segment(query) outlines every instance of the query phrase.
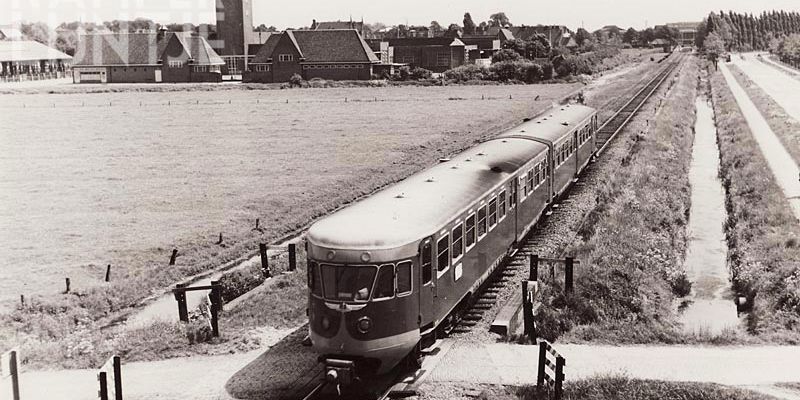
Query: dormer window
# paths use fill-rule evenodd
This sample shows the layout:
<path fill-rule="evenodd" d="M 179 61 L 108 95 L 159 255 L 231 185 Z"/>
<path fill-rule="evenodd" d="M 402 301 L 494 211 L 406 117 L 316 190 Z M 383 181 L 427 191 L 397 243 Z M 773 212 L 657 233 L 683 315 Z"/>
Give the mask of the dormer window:
<path fill-rule="evenodd" d="M 290 54 L 280 54 L 279 57 L 279 61 L 282 62 L 289 62 L 294 61 L 294 55 Z"/>
<path fill-rule="evenodd" d="M 169 67 L 172 68 L 183 68 L 184 64 L 184 62 L 180 60 L 173 60 L 169 61 Z"/>

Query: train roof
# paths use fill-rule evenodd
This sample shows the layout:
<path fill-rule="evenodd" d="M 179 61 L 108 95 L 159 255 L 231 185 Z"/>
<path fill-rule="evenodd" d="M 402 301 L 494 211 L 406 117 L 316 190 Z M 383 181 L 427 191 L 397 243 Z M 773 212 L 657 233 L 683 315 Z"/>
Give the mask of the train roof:
<path fill-rule="evenodd" d="M 542 115 L 535 119 L 503 133 L 497 137 L 500 138 L 511 136 L 524 136 L 541 139 L 551 142 L 556 142 L 576 126 L 581 124 L 594 115 L 595 109 L 586 106 L 574 104 L 555 107 Z"/>
<path fill-rule="evenodd" d="M 455 156 L 449 161 L 438 164 L 413 175 L 351 206 L 336 212 L 312 225 L 308 233 L 308 239 L 311 244 L 333 249 L 353 249 L 368 250 L 393 249 L 416 242 L 437 232 L 494 188 L 506 181 L 516 171 L 537 156 L 547 151 L 547 145 L 520 137 L 540 138 L 551 141 L 556 140 L 571 131 L 574 127 L 593 115 L 594 110 L 588 107 L 572 105 L 555 108 L 546 114 L 522 124 L 504 133 L 495 139 L 477 145 Z"/>

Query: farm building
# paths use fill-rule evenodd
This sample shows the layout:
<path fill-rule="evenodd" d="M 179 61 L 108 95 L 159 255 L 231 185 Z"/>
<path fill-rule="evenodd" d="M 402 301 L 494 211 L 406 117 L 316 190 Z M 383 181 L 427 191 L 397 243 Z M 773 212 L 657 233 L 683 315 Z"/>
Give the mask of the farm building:
<path fill-rule="evenodd" d="M 204 38 L 194 35 L 161 31 L 157 33 L 92 34 L 81 36 L 78 44 L 73 71 L 73 79 L 75 83 L 148 83 L 171 82 L 219 82 L 221 78 L 221 68 L 225 63 L 216 53 Z"/>
<path fill-rule="evenodd" d="M 393 48 L 394 57 L 394 61 L 416 67 L 421 67 L 436 72 L 442 72 L 467 63 L 466 46 L 464 42 L 457 38 L 436 37 L 434 38 L 414 38 L 388 39 L 389 46 Z"/>
<path fill-rule="evenodd" d="M 38 42 L 25 40 L 0 40 L 0 77 L 5 81 L 37 80 L 64 77 L 72 61 L 72 57 Z"/>
<path fill-rule="evenodd" d="M 373 67 L 381 62 L 355 29 L 334 29 L 332 30 L 288 30 L 280 34 L 273 34 L 261 48 L 249 66 L 249 70 L 243 77 L 244 82 L 259 82 L 263 83 L 286 82 L 296 73 L 306 80 L 317 78 L 333 80 L 368 80 L 372 78 Z"/>
<path fill-rule="evenodd" d="M 468 58 L 470 63 L 482 62 L 491 62 L 491 59 L 494 54 L 501 49 L 501 40 L 497 36 L 483 35 L 463 35 L 459 40 L 464 43 Z"/>

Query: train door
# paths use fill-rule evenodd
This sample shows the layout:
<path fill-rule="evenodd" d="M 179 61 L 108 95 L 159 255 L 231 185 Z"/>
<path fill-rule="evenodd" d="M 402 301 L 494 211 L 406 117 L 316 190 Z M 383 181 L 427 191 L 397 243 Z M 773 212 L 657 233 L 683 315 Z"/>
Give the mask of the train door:
<path fill-rule="evenodd" d="M 435 320 L 435 309 L 434 304 L 436 292 L 435 282 L 433 278 L 434 273 L 432 259 L 433 261 L 433 238 L 429 238 L 422 241 L 420 245 L 419 276 L 419 324 L 422 331 L 432 328 Z"/>

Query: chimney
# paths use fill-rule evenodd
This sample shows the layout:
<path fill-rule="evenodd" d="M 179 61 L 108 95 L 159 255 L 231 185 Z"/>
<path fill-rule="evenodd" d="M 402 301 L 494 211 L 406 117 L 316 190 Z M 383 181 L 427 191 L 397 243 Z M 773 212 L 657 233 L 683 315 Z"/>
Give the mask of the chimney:
<path fill-rule="evenodd" d="M 166 27 L 163 26 L 158 29 L 157 40 L 159 41 L 163 39 L 166 35 L 167 31 L 168 31 Z"/>
<path fill-rule="evenodd" d="M 312 19 L 311 31 L 312 30 L 316 30 L 317 26 L 317 21 L 314 19 Z"/>

